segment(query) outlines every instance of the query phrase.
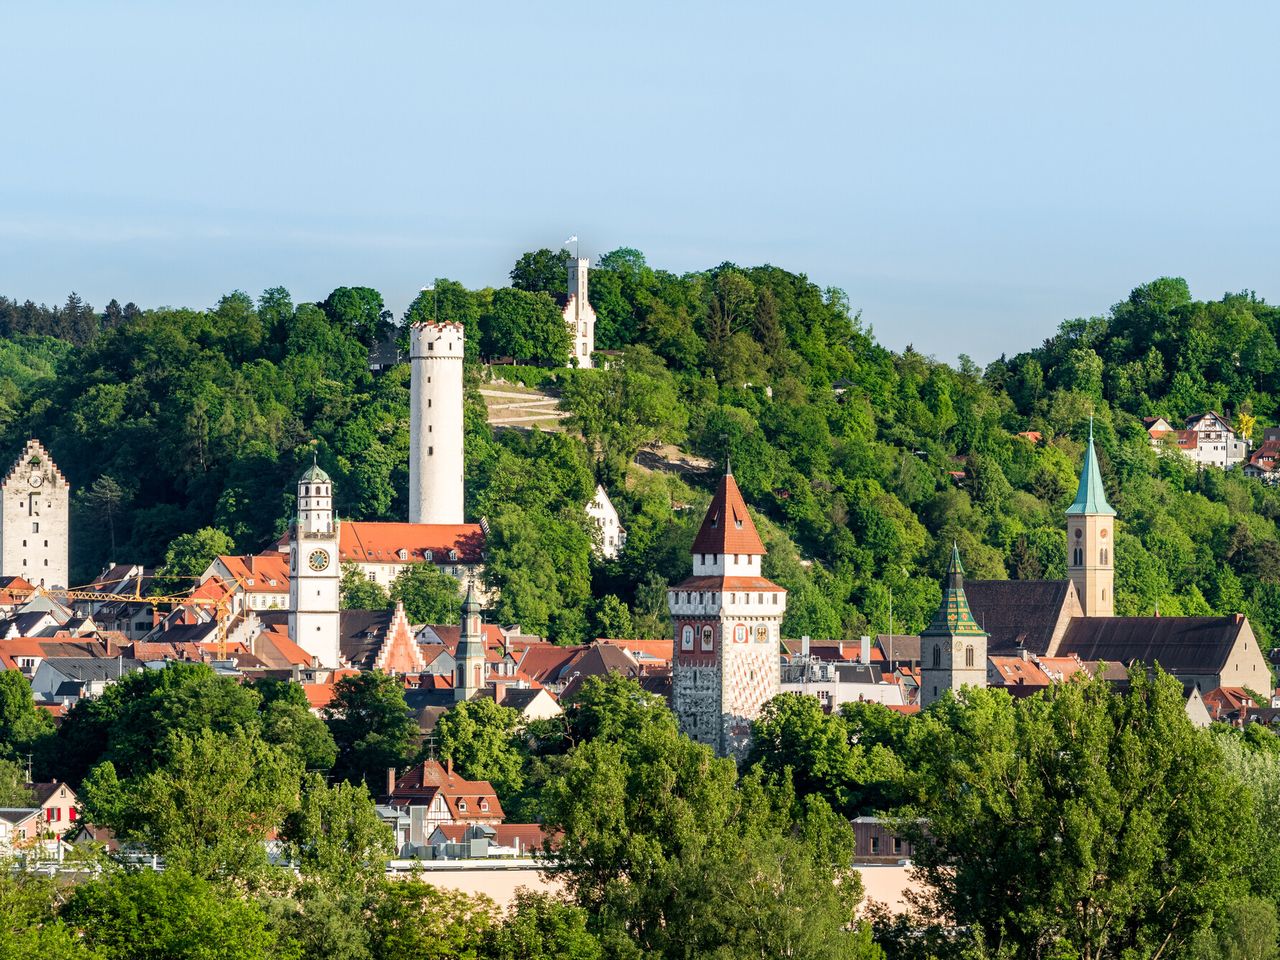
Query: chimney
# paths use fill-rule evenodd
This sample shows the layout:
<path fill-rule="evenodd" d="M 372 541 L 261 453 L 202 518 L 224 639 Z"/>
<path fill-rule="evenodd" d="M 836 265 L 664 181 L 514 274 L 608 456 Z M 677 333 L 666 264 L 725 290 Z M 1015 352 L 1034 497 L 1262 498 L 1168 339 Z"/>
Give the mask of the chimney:
<path fill-rule="evenodd" d="M 860 635 L 859 658 L 859 663 L 866 665 L 870 664 L 871 652 L 871 645 L 870 636 L 866 635 Z"/>
<path fill-rule="evenodd" d="M 1236 624 L 1242 623 L 1244 616 L 1242 613 L 1238 612 L 1234 614 L 1234 619 Z"/>
<path fill-rule="evenodd" d="M 452 778 L 453 774 L 452 760 L 450 756 L 446 760 L 446 772 L 449 778 Z"/>
<path fill-rule="evenodd" d="M 810 638 L 807 634 L 801 636 L 801 655 L 804 657 L 808 657 L 810 653 Z"/>
<path fill-rule="evenodd" d="M 396 782 L 396 771 L 394 767 L 388 767 L 386 773 L 386 792 L 389 798 L 394 793 Z"/>
<path fill-rule="evenodd" d="M 837 659 L 841 661 L 845 661 L 845 645 L 843 640 L 839 640 L 837 648 Z"/>

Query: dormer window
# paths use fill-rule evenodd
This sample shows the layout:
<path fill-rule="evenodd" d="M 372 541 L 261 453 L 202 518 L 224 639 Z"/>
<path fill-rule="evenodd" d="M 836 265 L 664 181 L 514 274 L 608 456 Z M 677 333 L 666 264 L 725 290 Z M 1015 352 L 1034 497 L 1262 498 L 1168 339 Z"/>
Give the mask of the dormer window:
<path fill-rule="evenodd" d="M 397 552 L 398 558 L 402 561 L 408 561 L 408 553 L 407 549 L 402 547 Z"/>
<path fill-rule="evenodd" d="M 460 799 L 457 804 L 459 812 L 465 812 L 467 809 L 467 804 L 464 799 Z"/>
<path fill-rule="evenodd" d="M 426 562 L 433 562 L 433 554 L 432 550 L 428 549 L 424 551 L 424 557 Z"/>
<path fill-rule="evenodd" d="M 458 560 L 459 556 L 457 550 L 451 549 L 448 554 L 449 560 L 455 562 Z"/>
<path fill-rule="evenodd" d="M 482 798 L 479 803 L 480 811 L 488 811 L 489 807 L 487 800 Z"/>

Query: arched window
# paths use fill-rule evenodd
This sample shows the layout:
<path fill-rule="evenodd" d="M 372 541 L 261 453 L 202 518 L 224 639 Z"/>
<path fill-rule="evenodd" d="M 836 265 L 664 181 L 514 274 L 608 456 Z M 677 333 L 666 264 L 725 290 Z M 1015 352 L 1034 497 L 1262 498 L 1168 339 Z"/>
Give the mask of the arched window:
<path fill-rule="evenodd" d="M 965 647 L 965 666 L 971 668 L 974 666 L 975 655 L 973 646 L 970 645 Z"/>
<path fill-rule="evenodd" d="M 1073 551 L 1073 565 L 1078 566 L 1082 565 L 1083 561 L 1083 549 L 1077 546 Z"/>
<path fill-rule="evenodd" d="M 691 651 L 694 645 L 694 633 L 692 625 L 686 625 L 682 627 L 681 638 L 681 649 Z"/>
<path fill-rule="evenodd" d="M 933 649 L 933 662 L 932 664 L 934 668 L 939 668 L 941 664 L 941 647 L 936 644 Z"/>
<path fill-rule="evenodd" d="M 1103 566 L 1108 564 L 1108 549 L 1104 547 L 1100 551 L 1100 562 Z"/>

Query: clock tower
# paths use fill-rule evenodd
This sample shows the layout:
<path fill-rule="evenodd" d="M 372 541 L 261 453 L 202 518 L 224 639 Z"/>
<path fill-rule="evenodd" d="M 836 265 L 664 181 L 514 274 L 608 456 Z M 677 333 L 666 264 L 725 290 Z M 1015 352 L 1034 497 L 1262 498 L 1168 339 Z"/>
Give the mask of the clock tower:
<path fill-rule="evenodd" d="M 297 514 L 290 544 L 290 581 L 289 632 L 292 639 L 324 667 L 333 668 L 339 666 L 339 599 L 340 577 L 338 550 L 338 525 L 333 515 L 331 478 L 314 463 L 298 481 Z"/>
<path fill-rule="evenodd" d="M 938 700 L 949 690 L 957 693 L 964 687 L 987 687 L 987 647 L 988 635 L 975 620 L 970 610 L 964 588 L 964 572 L 957 547 L 954 543 L 941 603 L 930 624 L 921 634 L 921 675 L 918 704 L 923 708 Z"/>
<path fill-rule="evenodd" d="M 68 587 L 69 483 L 38 439 L 31 439 L 0 483 L 0 576 L 20 576 L 36 586 Z"/>

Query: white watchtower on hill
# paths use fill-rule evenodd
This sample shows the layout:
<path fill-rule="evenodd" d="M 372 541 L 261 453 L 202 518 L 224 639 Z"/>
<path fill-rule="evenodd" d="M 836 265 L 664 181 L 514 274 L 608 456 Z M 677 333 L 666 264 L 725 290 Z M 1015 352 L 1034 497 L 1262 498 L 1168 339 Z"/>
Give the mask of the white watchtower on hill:
<path fill-rule="evenodd" d="M 463 361 L 465 340 L 463 324 L 457 323 L 424 323 L 413 324 L 410 331 L 411 389 L 410 410 L 409 523 L 461 525 L 464 517 L 464 462 Z"/>

